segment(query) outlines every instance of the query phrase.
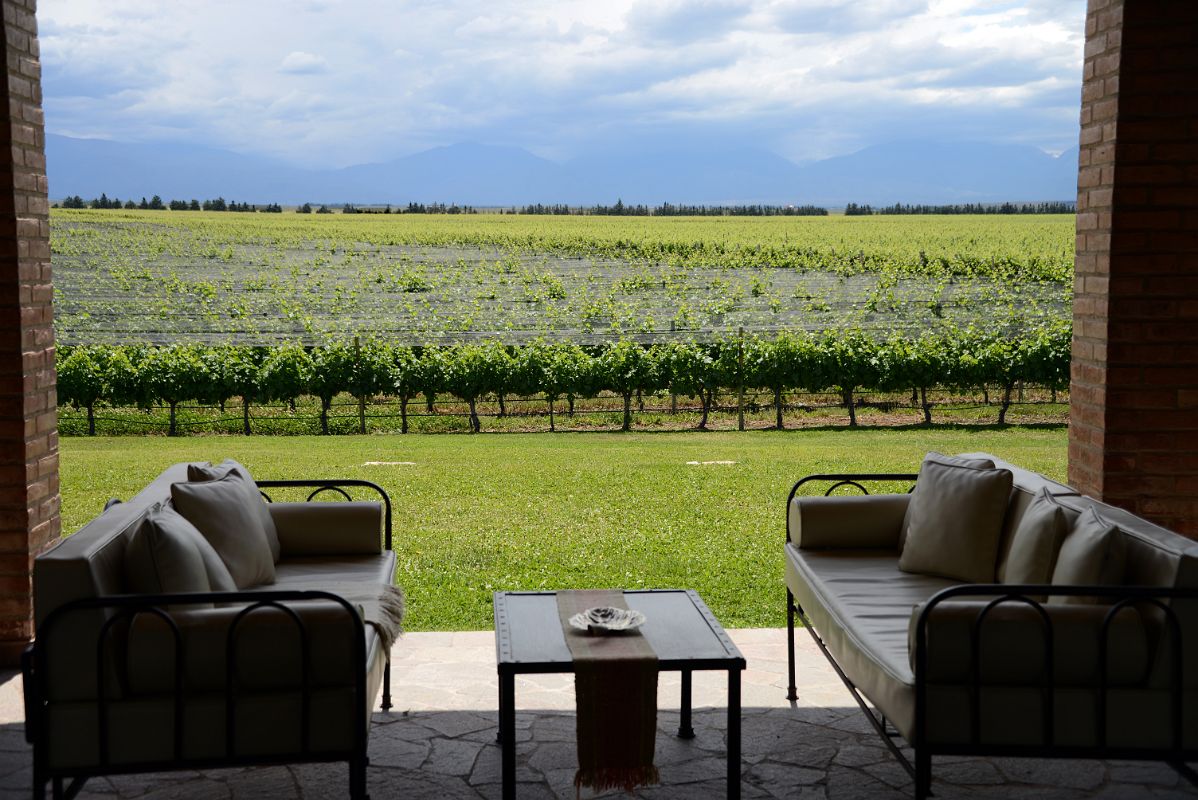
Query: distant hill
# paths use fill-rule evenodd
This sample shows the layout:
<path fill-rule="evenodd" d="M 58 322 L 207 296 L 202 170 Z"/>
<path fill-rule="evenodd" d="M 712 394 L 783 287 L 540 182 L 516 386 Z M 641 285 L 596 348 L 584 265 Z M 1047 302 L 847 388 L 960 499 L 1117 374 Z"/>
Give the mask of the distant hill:
<path fill-rule="evenodd" d="M 1055 157 L 1029 146 L 964 143 L 901 142 L 873 146 L 850 155 L 817 162 L 801 168 L 800 183 L 824 204 L 841 205 L 850 202 L 875 204 L 914 203 L 941 204 L 1010 201 L 1055 201 L 1076 199 L 1078 152 L 1075 148 Z"/>
<path fill-rule="evenodd" d="M 752 203 L 841 206 L 849 202 L 876 204 L 1074 200 L 1076 194 L 1077 150 L 1068 151 L 1058 159 L 1029 146 L 970 143 L 903 142 L 879 145 L 848 155 L 800 166 L 767 151 L 755 149 L 643 151 L 614 149 L 559 163 L 540 158 L 520 148 L 464 143 L 436 148 L 387 162 L 330 170 L 305 170 L 267 159 L 189 145 L 127 143 L 47 135 L 47 165 L 52 199 L 77 194 L 89 199 L 103 193 L 125 199 L 159 194 L 164 200 L 223 197 L 252 203 L 349 202 L 361 204 L 427 202 L 498 206 L 538 203 L 600 204 L 622 199 L 625 203 L 736 204 Z"/>

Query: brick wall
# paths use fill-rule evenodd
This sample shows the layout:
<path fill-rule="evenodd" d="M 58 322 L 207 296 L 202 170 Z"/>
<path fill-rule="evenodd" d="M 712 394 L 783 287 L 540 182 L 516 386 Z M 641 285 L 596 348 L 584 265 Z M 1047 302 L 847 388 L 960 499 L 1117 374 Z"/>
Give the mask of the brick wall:
<path fill-rule="evenodd" d="M 1198 3 L 1157 0 L 1090 0 L 1087 18 L 1079 170 L 1069 474 L 1071 482 L 1081 490 L 1190 535 L 1198 536 Z"/>
<path fill-rule="evenodd" d="M 31 606 L 31 559 L 58 538 L 60 532 L 52 296 L 40 67 L 35 17 L 35 0 L 3 0 L 3 56 L 7 69 L 7 92 L 0 92 L 0 663 L 12 664 L 32 633 Z"/>

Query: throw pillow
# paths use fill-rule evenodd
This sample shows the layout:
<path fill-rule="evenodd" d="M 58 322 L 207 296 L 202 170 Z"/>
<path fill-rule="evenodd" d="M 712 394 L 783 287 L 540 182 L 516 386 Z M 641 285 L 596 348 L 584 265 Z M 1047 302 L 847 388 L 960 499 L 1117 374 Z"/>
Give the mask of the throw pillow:
<path fill-rule="evenodd" d="M 258 513 L 270 547 L 274 563 L 279 562 L 281 550 L 276 527 L 268 507 L 248 469 L 237 461 L 231 459 L 227 459 L 219 464 L 203 463 L 193 463 L 188 465 L 188 481 L 196 482 L 221 479 L 231 472 L 238 472 L 245 479 L 248 500 Z"/>
<path fill-rule="evenodd" d="M 1069 528 L 1065 508 L 1057 502 L 1047 487 L 1043 487 L 1027 508 L 1013 533 L 1010 548 L 1008 552 L 1002 582 L 1012 584 L 1046 584 L 1051 580 L 1058 551 Z"/>
<path fill-rule="evenodd" d="M 172 502 L 176 510 L 194 525 L 213 547 L 227 568 L 238 588 L 274 583 L 275 573 L 272 553 L 256 507 L 248 501 L 247 480 L 238 472 L 232 471 L 224 477 L 212 481 L 177 483 L 171 485 Z"/>
<path fill-rule="evenodd" d="M 1052 575 L 1051 584 L 1056 585 L 1118 585 L 1122 583 L 1126 553 L 1123 537 L 1116 527 L 1103 520 L 1093 507 L 1089 507 L 1080 516 L 1062 543 Z M 1052 604 L 1084 604 L 1100 602 L 1099 598 L 1088 596 L 1052 596 L 1048 602 Z"/>
<path fill-rule="evenodd" d="M 908 536 L 899 560 L 899 568 L 904 571 L 950 578 L 972 583 L 992 583 L 995 578 L 995 565 L 1003 521 L 1010 498 L 1013 478 L 1010 470 L 974 467 L 939 459 L 932 453 L 924 460 L 908 509 Z"/>
<path fill-rule="evenodd" d="M 237 588 L 226 567 L 212 547 L 192 524 L 167 505 L 157 504 L 151 506 L 139 527 L 134 531 L 126 545 L 124 556 L 125 577 L 130 591 L 137 594 L 154 594 L 184 592 L 232 591 Z"/>
<path fill-rule="evenodd" d="M 926 455 L 924 461 L 931 459 L 943 464 L 950 464 L 981 469 L 995 469 L 995 463 L 989 459 L 975 459 L 944 455 L 933 451 Z M 900 533 L 898 547 L 900 551 L 904 548 L 910 524 L 910 504 L 904 516 Z M 918 492 L 918 482 L 916 489 Z"/>

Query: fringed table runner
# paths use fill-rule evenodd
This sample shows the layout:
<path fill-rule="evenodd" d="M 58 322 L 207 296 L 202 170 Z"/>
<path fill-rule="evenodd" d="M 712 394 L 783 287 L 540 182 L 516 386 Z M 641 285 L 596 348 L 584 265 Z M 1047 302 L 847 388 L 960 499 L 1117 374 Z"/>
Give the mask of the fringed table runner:
<path fill-rule="evenodd" d="M 573 615 L 594 607 L 627 608 L 622 590 L 599 590 L 595 591 L 560 591 L 555 594 L 565 639 L 573 658 L 576 687 L 577 744 L 579 769 L 575 777 L 575 788 L 589 787 L 597 792 L 617 788 L 631 792 L 635 787 L 659 783 L 658 771 L 654 764 L 657 709 L 658 658 L 648 641 L 637 631 L 608 635 L 594 635 L 575 629 L 568 621 Z"/>

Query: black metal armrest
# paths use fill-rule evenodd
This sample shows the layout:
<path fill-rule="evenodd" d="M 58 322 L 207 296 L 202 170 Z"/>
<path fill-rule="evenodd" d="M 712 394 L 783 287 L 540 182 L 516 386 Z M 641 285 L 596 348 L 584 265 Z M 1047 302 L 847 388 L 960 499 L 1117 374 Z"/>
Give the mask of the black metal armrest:
<path fill-rule="evenodd" d="M 1120 611 L 1131 606 L 1145 604 L 1162 612 L 1167 634 L 1174 646 L 1170 647 L 1169 682 L 1173 710 L 1171 728 L 1173 749 L 1178 756 L 1183 753 L 1183 633 L 1176 611 L 1166 602 L 1179 599 L 1198 600 L 1198 588 L 1099 585 L 1071 586 L 1044 584 L 972 584 L 950 587 L 937 593 L 922 607 L 916 621 L 914 670 L 916 695 L 915 744 L 919 748 L 926 740 L 928 665 L 928 625 L 934 609 L 949 600 L 972 597 L 991 598 L 978 611 L 970 638 L 971 655 L 970 672 L 972 676 L 971 707 L 972 738 L 975 745 L 980 742 L 981 648 L 981 626 L 991 611 L 1009 603 L 1031 608 L 1039 620 L 1044 643 L 1041 673 L 1043 740 L 1046 745 L 1054 743 L 1055 685 L 1052 606 L 1047 606 L 1039 599 L 1053 596 L 1097 598 L 1107 610 L 1099 629 L 1098 654 L 1097 719 L 1105 720 L 1107 695 L 1110 689 L 1108 671 L 1108 653 L 1111 625 Z M 1105 746 L 1107 731 L 1103 723 L 1098 732 L 1100 746 Z"/>
<path fill-rule="evenodd" d="M 340 495 L 346 500 L 353 500 L 345 489 L 349 487 L 360 487 L 372 490 L 380 496 L 384 509 L 385 550 L 393 550 L 392 537 L 392 505 L 390 497 L 382 487 L 372 482 L 359 479 L 312 479 L 310 480 L 258 480 L 256 483 L 262 495 L 269 502 L 273 501 L 270 495 L 261 489 L 270 488 L 314 488 L 305 499 L 310 502 L 318 495 L 324 492 L 332 492 Z"/>
<path fill-rule="evenodd" d="M 81 599 L 65 604 L 51 612 L 38 628 L 38 638 L 27 647 L 22 657 L 26 710 L 26 739 L 36 743 L 45 732 L 43 717 L 49 699 L 42 678 L 47 675 L 47 645 L 60 621 L 72 614 L 90 611 L 105 612 L 105 618 L 99 624 L 94 664 L 96 677 L 100 760 L 105 765 L 108 761 L 107 713 L 110 701 L 107 691 L 107 672 L 114 668 L 109 643 L 119 623 L 132 623 L 140 614 L 158 618 L 170 630 L 174 651 L 172 699 L 175 707 L 175 758 L 182 761 L 186 688 L 185 683 L 184 636 L 169 609 L 202 604 L 243 605 L 229 622 L 225 650 L 226 676 L 224 687 L 226 709 L 227 747 L 232 758 L 238 693 L 236 675 L 238 626 L 257 609 L 274 609 L 283 613 L 296 627 L 300 640 L 300 667 L 303 704 L 301 741 L 308 752 L 311 684 L 311 649 L 310 634 L 301 613 L 294 604 L 316 601 L 336 604 L 344 610 L 347 624 L 352 627 L 352 665 L 357 708 L 367 709 L 365 624 L 357 608 L 342 597 L 331 592 L 310 590 L 253 590 L 234 592 L 175 593 L 147 595 L 119 595 Z M 358 726 L 359 746 L 365 747 L 366 726 Z"/>

